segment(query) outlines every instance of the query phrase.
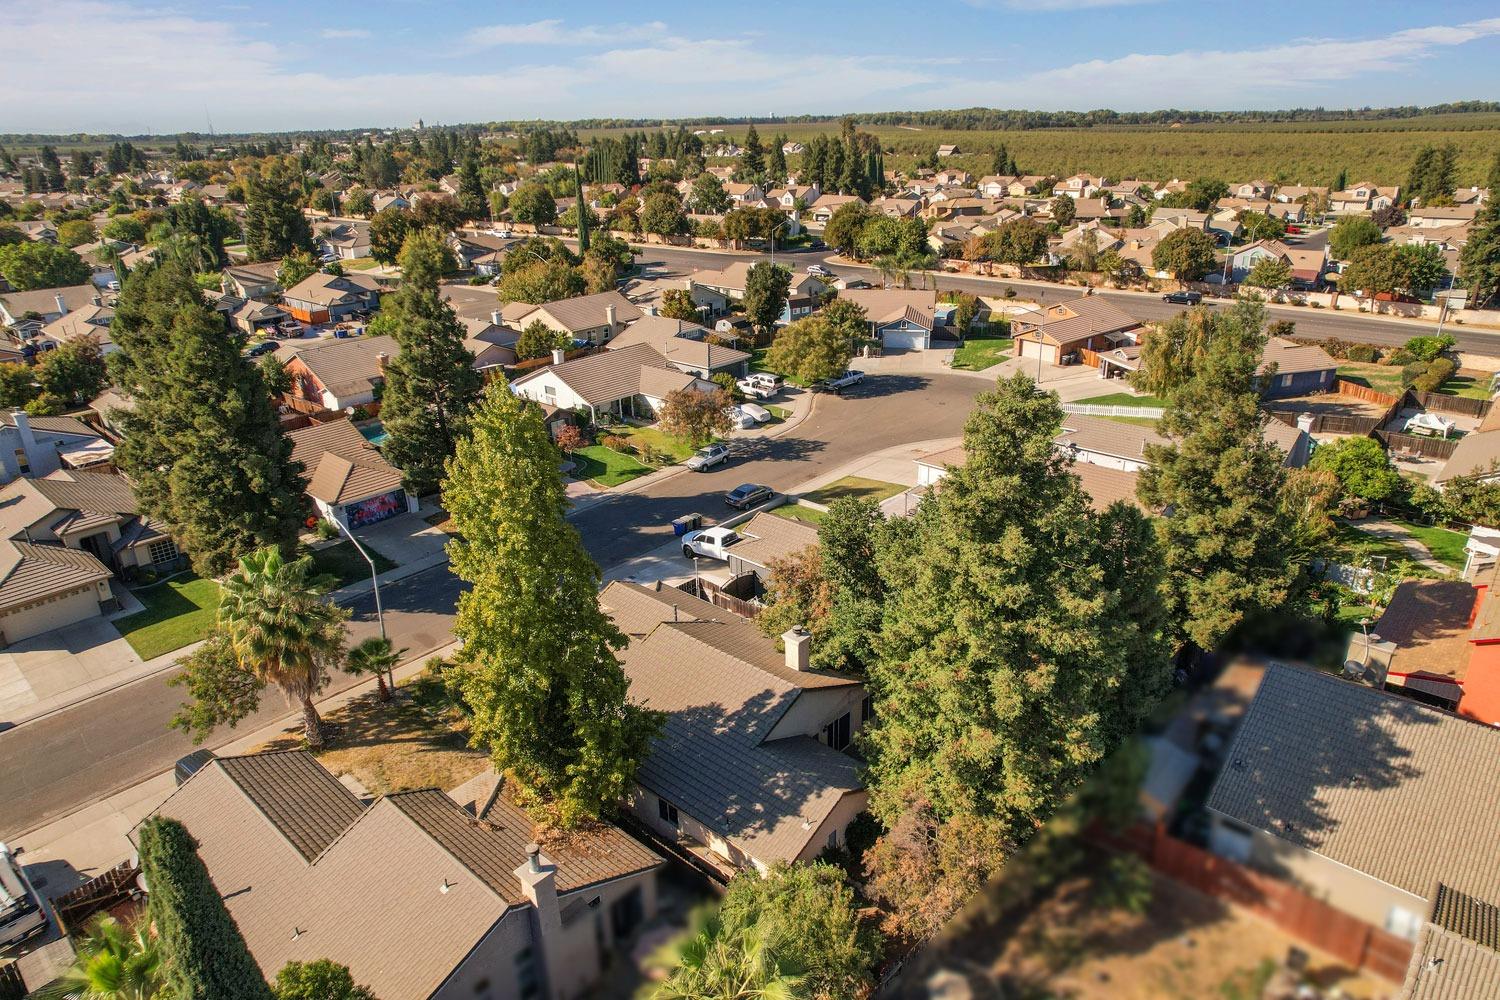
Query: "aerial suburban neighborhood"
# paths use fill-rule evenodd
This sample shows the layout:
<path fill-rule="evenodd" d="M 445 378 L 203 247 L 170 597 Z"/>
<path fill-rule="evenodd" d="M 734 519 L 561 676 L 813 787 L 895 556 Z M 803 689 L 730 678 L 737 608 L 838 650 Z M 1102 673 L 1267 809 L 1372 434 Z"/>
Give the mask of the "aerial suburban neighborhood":
<path fill-rule="evenodd" d="M 583 19 L 488 25 L 480 10 L 400 12 L 360 27 L 272 3 L 258 20 L 69 1 L 9 18 L 18 75 L 0 153 L 0 1000 L 864 1000 L 868 997 L 1021 1000 L 1479 1000 L 1500 994 L 1500 102 L 1473 100 L 1500 85 L 1500 21 L 1401 10 L 1377 57 L 1371 35 L 1304 43 L 1282 17 L 1205 51 L 1120 23 L 1187 5 L 1078 2 L 964 4 L 961 26 L 1070 34 L 1066 51 L 933 59 L 995 82 L 971 89 L 911 64 L 910 9 L 826 43 L 837 70 L 765 56 L 805 10 L 761 30 Z M 80 46 L 108 53 L 46 89 L 37 52 Z M 486 65 L 464 74 L 421 50 L 394 76 L 389 35 Z"/>

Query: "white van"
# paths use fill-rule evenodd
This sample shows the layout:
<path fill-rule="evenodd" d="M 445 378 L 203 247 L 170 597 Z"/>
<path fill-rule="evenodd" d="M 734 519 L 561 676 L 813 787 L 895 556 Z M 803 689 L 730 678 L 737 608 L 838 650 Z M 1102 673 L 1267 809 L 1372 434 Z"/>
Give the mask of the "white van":
<path fill-rule="evenodd" d="M 8 847 L 0 842 L 0 948 L 12 946 L 42 932 L 47 924 L 46 914 L 40 903 L 40 899 Z"/>

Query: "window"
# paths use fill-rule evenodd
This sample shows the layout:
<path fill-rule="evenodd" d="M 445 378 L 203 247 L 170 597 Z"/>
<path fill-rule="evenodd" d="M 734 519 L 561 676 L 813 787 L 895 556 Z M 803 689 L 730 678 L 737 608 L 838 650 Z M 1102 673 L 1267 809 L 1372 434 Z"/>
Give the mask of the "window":
<path fill-rule="evenodd" d="M 658 802 L 659 818 L 668 823 L 675 828 L 679 828 L 679 818 L 677 808 L 666 800 L 659 797 Z"/>
<path fill-rule="evenodd" d="M 540 996 L 539 979 L 537 971 L 535 957 L 531 948 L 528 946 L 521 949 L 516 955 L 514 960 L 518 995 L 525 1000 L 532 1000 Z"/>
<path fill-rule="evenodd" d="M 17 448 L 15 451 L 16 464 L 20 474 L 24 475 L 30 472 L 29 458 L 24 448 Z"/>
<path fill-rule="evenodd" d="M 874 716 L 872 697 L 867 695 L 862 699 L 860 711 L 860 719 L 862 723 L 869 722 Z"/>
<path fill-rule="evenodd" d="M 549 399 L 555 399 L 557 394 L 555 386 L 544 384 L 543 387 L 543 395 Z"/>
<path fill-rule="evenodd" d="M 1289 387 L 1292 385 L 1294 376 L 1290 374 L 1280 376 L 1280 385 L 1283 387 Z"/>
<path fill-rule="evenodd" d="M 152 565 L 159 565 L 176 559 L 179 553 L 174 541 L 166 539 L 150 543 L 148 550 L 148 556 Z"/>
<path fill-rule="evenodd" d="M 831 831 L 828 837 L 826 846 L 830 849 L 837 849 L 839 846 L 840 835 L 839 837 L 839 830 L 835 828 L 835 829 Z"/>
<path fill-rule="evenodd" d="M 823 728 L 823 742 L 832 748 L 838 750 L 843 750 L 849 745 L 851 732 L 851 715 L 846 713 Z"/>

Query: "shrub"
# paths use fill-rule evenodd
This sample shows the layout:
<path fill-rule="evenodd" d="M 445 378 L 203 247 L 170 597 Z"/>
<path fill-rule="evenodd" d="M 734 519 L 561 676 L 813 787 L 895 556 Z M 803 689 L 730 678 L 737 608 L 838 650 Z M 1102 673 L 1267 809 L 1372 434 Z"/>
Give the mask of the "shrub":
<path fill-rule="evenodd" d="M 1440 357 L 1425 366 L 1426 370 L 1411 383 L 1411 387 L 1422 392 L 1432 392 L 1436 390 L 1453 375 L 1456 370 L 1456 365 L 1451 359 Z"/>
<path fill-rule="evenodd" d="M 1142 915 L 1149 909 L 1152 897 L 1153 885 L 1150 869 L 1144 861 L 1133 855 L 1120 855 L 1112 858 L 1095 883 L 1094 904 L 1104 910 L 1122 910 L 1134 915 Z"/>
<path fill-rule="evenodd" d="M 601 444 L 608 449 L 624 454 L 629 454 L 632 450 L 630 442 L 627 438 L 617 435 L 606 435 L 601 440 Z"/>
<path fill-rule="evenodd" d="M 1348 437 L 1335 443 L 1318 447 L 1311 458 L 1310 469 L 1331 471 L 1338 479 L 1341 487 L 1349 497 L 1358 498 L 1361 504 L 1387 500 L 1397 493 L 1401 485 L 1400 476 L 1390 464 L 1381 445 L 1373 439 L 1366 437 Z"/>
<path fill-rule="evenodd" d="M 1379 350 L 1372 345 L 1364 344 L 1354 344 L 1349 347 L 1346 353 L 1347 360 L 1358 363 L 1374 363 L 1379 356 Z"/>
<path fill-rule="evenodd" d="M 314 530 L 316 537 L 322 540 L 332 539 L 338 535 L 338 528 L 332 521 L 326 518 L 323 518 L 318 520 Z"/>
<path fill-rule="evenodd" d="M 1320 345 L 1330 356 L 1336 359 L 1348 359 L 1348 352 L 1353 345 L 1337 337 L 1328 337 L 1323 340 Z"/>
<path fill-rule="evenodd" d="M 1443 352 L 1452 348 L 1457 341 L 1450 335 L 1445 334 L 1441 336 L 1420 336 L 1409 339 L 1403 348 L 1418 360 L 1430 362 L 1438 358 Z"/>
<path fill-rule="evenodd" d="M 1422 377 L 1427 372 L 1427 365 L 1422 362 L 1413 362 L 1404 365 L 1402 369 L 1401 380 L 1403 388 L 1412 386 L 1418 378 Z"/>

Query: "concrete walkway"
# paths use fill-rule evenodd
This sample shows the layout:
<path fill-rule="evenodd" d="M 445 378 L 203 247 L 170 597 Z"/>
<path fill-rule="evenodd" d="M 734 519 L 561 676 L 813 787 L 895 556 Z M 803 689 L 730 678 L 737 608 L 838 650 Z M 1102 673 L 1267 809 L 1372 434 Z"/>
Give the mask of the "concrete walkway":
<path fill-rule="evenodd" d="M 1356 522 L 1349 522 L 1351 526 L 1380 539 L 1398 544 L 1405 552 L 1411 561 L 1445 576 L 1451 576 L 1456 572 L 1452 567 L 1434 558 L 1425 545 L 1413 538 L 1404 526 L 1376 517 L 1369 517 Z"/>

